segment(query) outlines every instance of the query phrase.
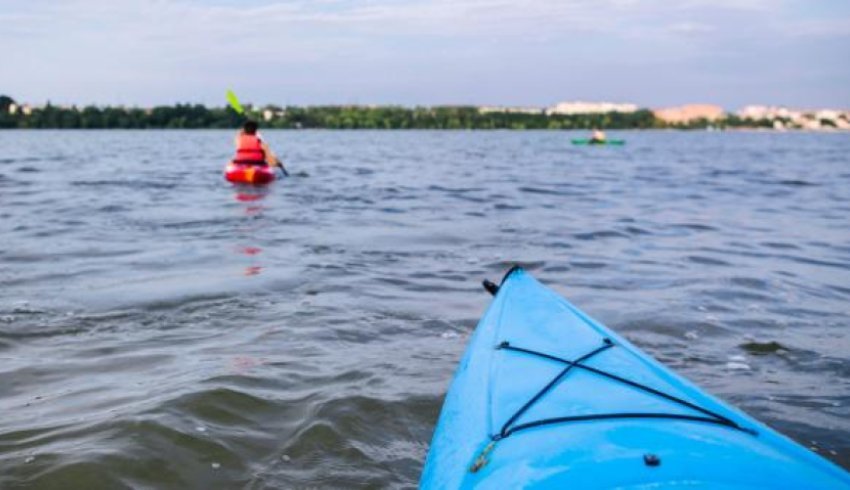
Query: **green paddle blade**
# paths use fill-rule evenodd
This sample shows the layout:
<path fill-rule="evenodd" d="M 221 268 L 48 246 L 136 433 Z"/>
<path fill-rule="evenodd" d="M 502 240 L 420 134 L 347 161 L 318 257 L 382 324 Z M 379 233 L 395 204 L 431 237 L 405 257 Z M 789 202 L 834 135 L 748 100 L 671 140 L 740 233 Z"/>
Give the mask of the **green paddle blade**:
<path fill-rule="evenodd" d="M 235 94 L 232 90 L 227 90 L 226 95 L 228 101 L 230 105 L 233 109 L 235 111 L 239 114 L 244 114 L 244 110 Z"/>

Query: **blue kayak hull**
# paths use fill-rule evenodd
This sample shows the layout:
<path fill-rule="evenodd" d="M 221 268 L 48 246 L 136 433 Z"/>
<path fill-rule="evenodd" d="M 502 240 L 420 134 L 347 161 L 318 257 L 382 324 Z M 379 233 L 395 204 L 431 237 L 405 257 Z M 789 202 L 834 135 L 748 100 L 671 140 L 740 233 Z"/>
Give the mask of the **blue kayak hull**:
<path fill-rule="evenodd" d="M 424 489 L 487 488 L 850 488 L 850 474 L 738 410 L 709 395 L 648 356 L 619 336 L 591 318 L 517 267 L 506 275 L 493 301 L 472 335 L 445 400 L 419 484 Z"/>

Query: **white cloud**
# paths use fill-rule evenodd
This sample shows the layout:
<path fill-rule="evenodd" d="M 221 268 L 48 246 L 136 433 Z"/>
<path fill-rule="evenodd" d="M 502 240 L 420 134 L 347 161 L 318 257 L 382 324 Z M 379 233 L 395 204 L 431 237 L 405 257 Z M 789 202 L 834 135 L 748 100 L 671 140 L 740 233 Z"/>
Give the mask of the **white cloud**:
<path fill-rule="evenodd" d="M 695 22 L 680 22 L 670 25 L 668 28 L 669 31 L 674 33 L 687 35 L 696 34 L 704 34 L 716 31 L 714 27 L 706 24 Z"/>

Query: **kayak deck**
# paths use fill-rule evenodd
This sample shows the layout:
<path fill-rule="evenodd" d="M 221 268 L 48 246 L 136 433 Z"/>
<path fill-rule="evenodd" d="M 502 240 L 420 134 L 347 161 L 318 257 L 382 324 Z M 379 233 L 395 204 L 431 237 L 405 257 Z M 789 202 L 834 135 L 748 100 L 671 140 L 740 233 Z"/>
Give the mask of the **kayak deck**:
<path fill-rule="evenodd" d="M 225 179 L 233 183 L 242 184 L 264 185 L 270 183 L 275 180 L 276 176 L 272 167 L 267 166 L 229 162 L 226 166 L 224 171 Z"/>
<path fill-rule="evenodd" d="M 625 488 L 699 486 L 715 488 L 850 488 L 849 474 L 746 415 L 707 394 L 645 354 L 624 339 L 592 319 L 519 268 L 508 272 L 494 299 L 473 334 L 445 400 L 420 483 L 422 488 Z"/>

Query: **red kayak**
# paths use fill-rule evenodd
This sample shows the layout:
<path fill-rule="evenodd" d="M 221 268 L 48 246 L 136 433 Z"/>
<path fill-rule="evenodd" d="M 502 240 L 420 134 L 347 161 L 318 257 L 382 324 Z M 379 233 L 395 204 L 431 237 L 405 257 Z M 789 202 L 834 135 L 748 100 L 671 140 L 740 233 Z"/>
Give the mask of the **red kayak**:
<path fill-rule="evenodd" d="M 231 162 L 226 166 L 224 174 L 227 180 L 234 183 L 260 185 L 267 184 L 275 180 L 276 176 L 273 167 L 267 166 L 248 164 L 244 164 Z"/>

